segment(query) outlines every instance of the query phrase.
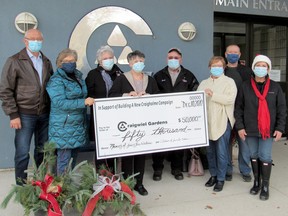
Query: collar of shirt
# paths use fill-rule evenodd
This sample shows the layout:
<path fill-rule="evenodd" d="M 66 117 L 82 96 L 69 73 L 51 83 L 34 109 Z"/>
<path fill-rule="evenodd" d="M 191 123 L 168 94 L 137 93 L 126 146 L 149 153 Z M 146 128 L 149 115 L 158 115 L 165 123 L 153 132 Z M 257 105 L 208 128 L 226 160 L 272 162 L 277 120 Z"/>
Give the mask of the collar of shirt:
<path fill-rule="evenodd" d="M 43 68 L 43 64 L 42 57 L 41 53 L 39 51 L 39 55 L 40 56 L 36 57 L 27 49 L 26 48 L 27 52 L 27 53 L 31 60 L 33 64 L 33 65 L 37 72 L 39 76 L 39 80 L 41 85 L 42 85 L 42 77 L 43 71 L 42 73 Z"/>
<path fill-rule="evenodd" d="M 180 73 L 181 69 L 181 65 L 176 71 L 171 69 L 168 67 L 168 71 L 170 74 L 173 73 L 175 74 L 176 72 L 177 74 Z"/>
<path fill-rule="evenodd" d="M 38 57 L 35 57 L 29 49 L 26 49 L 27 53 L 30 58 L 30 59 L 35 58 L 36 58 Z M 42 58 L 42 55 L 40 51 L 39 54 L 38 58 L 39 58 L 43 59 Z"/>

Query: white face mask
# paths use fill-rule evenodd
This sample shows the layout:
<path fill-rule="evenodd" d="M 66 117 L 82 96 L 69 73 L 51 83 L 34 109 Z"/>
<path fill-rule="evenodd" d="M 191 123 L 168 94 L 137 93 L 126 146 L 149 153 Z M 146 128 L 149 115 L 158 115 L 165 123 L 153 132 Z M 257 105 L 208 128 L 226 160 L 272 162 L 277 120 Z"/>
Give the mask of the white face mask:
<path fill-rule="evenodd" d="M 266 67 L 258 67 L 256 66 L 253 71 L 256 76 L 261 78 L 266 76 L 268 73 L 268 68 Z"/>
<path fill-rule="evenodd" d="M 145 67 L 144 62 L 136 62 L 138 63 L 134 63 L 132 68 L 133 68 L 134 71 L 139 73 L 143 71 L 144 67 Z"/>
<path fill-rule="evenodd" d="M 169 59 L 168 62 L 168 67 L 172 69 L 175 69 L 179 68 L 180 64 L 179 60 L 177 59 Z"/>
<path fill-rule="evenodd" d="M 42 41 L 32 40 L 28 40 L 28 47 L 31 52 L 39 52 L 41 50 L 42 46 Z"/>
<path fill-rule="evenodd" d="M 211 67 L 210 71 L 213 76 L 218 77 L 222 75 L 224 71 L 224 68 L 222 67 Z"/>
<path fill-rule="evenodd" d="M 114 59 L 104 59 L 106 60 L 102 60 L 102 66 L 105 70 L 110 71 L 112 68 L 114 64 Z"/>

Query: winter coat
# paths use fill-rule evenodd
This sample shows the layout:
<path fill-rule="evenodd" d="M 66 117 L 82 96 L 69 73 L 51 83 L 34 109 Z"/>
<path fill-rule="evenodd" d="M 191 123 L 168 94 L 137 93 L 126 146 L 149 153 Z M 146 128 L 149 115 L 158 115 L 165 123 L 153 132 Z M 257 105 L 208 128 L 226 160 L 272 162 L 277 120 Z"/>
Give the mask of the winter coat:
<path fill-rule="evenodd" d="M 154 75 L 154 77 L 158 85 L 158 87 L 161 93 L 186 92 L 184 91 L 196 91 L 199 84 L 199 83 L 193 73 L 181 66 L 181 70 L 178 76 L 174 85 L 173 87 L 172 82 L 168 69 L 168 65 L 166 67 L 159 71 Z"/>
<path fill-rule="evenodd" d="M 78 82 L 67 76 L 67 75 L 62 69 L 58 68 L 48 83 L 47 90 L 51 100 L 51 107 L 49 123 L 49 141 L 56 143 L 56 147 L 62 149 L 66 148 L 71 149 L 79 147 L 86 144 L 87 140 L 87 129 L 86 112 L 85 99 L 87 95 L 87 88 L 85 83 L 82 77 L 82 73 L 76 70 L 75 73 Z"/>
<path fill-rule="evenodd" d="M 115 80 L 112 87 L 109 92 L 109 97 L 115 97 L 128 96 L 128 94 L 132 91 L 136 91 L 136 87 L 134 86 L 133 79 L 131 72 L 127 72 L 123 74 L 122 74 L 118 77 Z M 143 85 L 146 93 L 149 94 L 155 94 L 159 93 L 159 92 L 156 81 L 150 76 L 144 74 L 143 81 Z"/>
<path fill-rule="evenodd" d="M 34 67 L 32 62 L 27 52 L 26 47 L 16 54 L 8 58 L 3 68 L 0 87 L 0 98 L 2 101 L 2 106 L 5 114 L 10 116 L 10 120 L 19 117 L 19 113 L 28 114 L 38 115 L 50 112 L 50 102 L 49 97 L 46 91 L 46 85 L 50 78 L 53 73 L 52 65 L 49 59 L 41 52 L 43 64 L 42 77 L 42 84 L 41 86 L 38 73 Z"/>
<path fill-rule="evenodd" d="M 258 128 L 258 99 L 253 89 L 251 84 L 251 80 L 246 80 L 242 85 L 240 89 L 236 100 L 235 109 L 234 115 L 236 120 L 235 126 L 237 130 L 245 129 L 247 136 L 254 136 L 261 137 Z M 270 134 L 271 138 L 275 130 L 284 133 L 285 129 L 286 119 L 286 103 L 284 94 L 279 84 L 270 79 L 270 84 L 268 92 L 266 99 L 268 107 L 270 114 Z"/>
<path fill-rule="evenodd" d="M 87 87 L 88 93 L 88 97 L 97 98 L 106 98 L 108 94 L 106 87 L 106 85 L 101 73 L 104 69 L 99 65 L 94 69 L 90 71 L 89 72 L 85 80 Z M 95 141 L 94 121 L 93 112 L 93 106 L 91 106 L 90 111 L 90 117 L 89 134 L 89 138 L 91 141 Z M 114 65 L 110 71 L 106 71 L 110 76 L 112 81 L 113 81 L 119 76 L 123 73 L 119 67 L 115 64 Z"/>
<path fill-rule="evenodd" d="M 101 74 L 101 71 L 104 70 L 101 66 L 98 66 L 98 67 L 90 71 L 89 72 L 85 80 L 87 87 L 88 93 L 88 97 L 97 98 L 106 98 L 107 96 L 107 91 L 106 87 L 105 82 Z M 114 65 L 111 70 L 112 71 L 106 71 L 110 76 L 112 81 L 113 81 L 119 76 L 123 73 L 118 66 L 114 64 Z"/>

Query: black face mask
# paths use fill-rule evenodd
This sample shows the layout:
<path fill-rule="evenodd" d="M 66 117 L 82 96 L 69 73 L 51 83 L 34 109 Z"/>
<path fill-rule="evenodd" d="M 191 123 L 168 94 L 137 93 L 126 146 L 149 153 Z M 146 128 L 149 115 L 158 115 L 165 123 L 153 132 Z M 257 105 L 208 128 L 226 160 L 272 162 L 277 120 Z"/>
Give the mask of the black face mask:
<path fill-rule="evenodd" d="M 62 67 L 61 68 L 67 73 L 73 73 L 76 68 L 76 62 L 72 62 L 68 63 L 62 63 Z"/>

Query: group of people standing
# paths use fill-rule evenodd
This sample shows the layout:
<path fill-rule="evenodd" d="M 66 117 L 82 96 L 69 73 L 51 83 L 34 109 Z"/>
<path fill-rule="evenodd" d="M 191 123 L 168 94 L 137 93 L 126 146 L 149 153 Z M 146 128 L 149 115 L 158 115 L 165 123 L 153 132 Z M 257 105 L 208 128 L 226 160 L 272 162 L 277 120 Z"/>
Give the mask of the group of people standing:
<path fill-rule="evenodd" d="M 102 46 L 97 52 L 96 56 L 98 64 L 96 68 L 91 70 L 84 81 L 81 72 L 77 68 L 77 52 L 68 48 L 61 51 L 56 60 L 57 70 L 53 72 L 52 65 L 48 58 L 41 52 L 43 37 L 42 33 L 35 28 L 27 31 L 24 37 L 25 48 L 18 53 L 8 58 L 3 68 L 0 86 L 0 96 L 4 112 L 10 116 L 10 127 L 15 129 L 15 175 L 17 184 L 24 184 L 27 177 L 25 172 L 29 162 L 29 154 L 31 139 L 34 134 L 35 149 L 34 155 L 37 166 L 41 163 L 43 156 L 42 150 L 45 142 L 50 141 L 56 143 L 57 153 L 57 175 L 63 174 L 71 158 L 75 158 L 77 154 L 77 148 L 87 143 L 88 139 L 95 140 L 92 106 L 95 98 L 130 96 L 140 96 L 150 94 L 192 91 L 200 90 L 206 93 L 209 136 L 209 145 L 206 149 L 209 169 L 211 176 L 204 186 L 210 187 L 214 186 L 214 191 L 222 191 L 225 180 L 232 180 L 232 165 L 231 142 L 234 133 L 239 147 L 239 168 L 244 181 L 251 181 L 250 166 L 251 161 L 254 178 L 254 184 L 249 193 L 256 194 L 261 190 L 260 198 L 264 200 L 269 199 L 269 183 L 272 160 L 271 152 L 273 136 L 275 141 L 279 140 L 285 129 L 286 109 L 285 97 L 279 85 L 268 78 L 272 65 L 270 59 L 263 55 L 256 56 L 253 62 L 252 70 L 245 66 L 239 64 L 240 50 L 237 45 L 228 46 L 225 54 L 228 64 L 223 57 L 217 56 L 212 57 L 209 63 L 210 76 L 199 84 L 193 73 L 182 66 L 182 52 L 177 48 L 170 49 L 167 54 L 167 66 L 155 73 L 153 77 L 146 75 L 143 71 L 145 64 L 145 55 L 137 50 L 128 54 L 127 59 L 131 70 L 124 73 L 114 62 L 114 53 L 110 46 Z M 171 173 L 177 181 L 184 178 L 182 171 L 183 163 L 183 149 L 166 153 L 152 153 L 153 166 L 153 181 L 161 181 L 165 158 L 168 153 L 171 164 Z M 135 190 L 142 195 L 148 195 L 147 191 L 143 184 L 143 179 L 145 167 L 145 155 L 121 157 L 121 167 L 125 178 L 137 172 Z M 113 169 L 113 159 L 97 160 L 96 154 L 96 166 L 103 164 Z M 87 106 L 91 107 L 91 116 L 88 137 Z"/>
<path fill-rule="evenodd" d="M 224 57 L 216 56 L 211 58 L 209 65 L 211 74 L 208 79 L 202 81 L 197 90 L 202 90 L 206 92 L 209 139 L 209 145 L 207 148 L 207 156 L 209 167 L 210 177 L 204 186 L 209 187 L 214 186 L 213 190 L 217 192 L 222 191 L 224 186 L 225 181 L 232 181 L 232 167 L 231 158 L 232 154 L 230 149 L 234 131 L 239 148 L 238 161 L 240 172 L 245 182 L 250 182 L 252 178 L 250 174 L 251 170 L 250 165 L 251 164 L 254 177 L 254 184 L 250 190 L 250 194 L 255 195 L 260 192 L 260 199 L 265 200 L 269 199 L 269 186 L 272 164 L 272 143 L 279 140 L 285 131 L 287 107 L 284 94 L 279 84 L 268 77 L 272 67 L 271 59 L 264 55 L 257 55 L 254 59 L 252 65 L 252 72 L 248 67 L 244 66 L 239 63 L 240 54 L 240 48 L 236 45 L 231 45 L 227 47 L 225 55 L 228 63 L 227 67 Z"/>

